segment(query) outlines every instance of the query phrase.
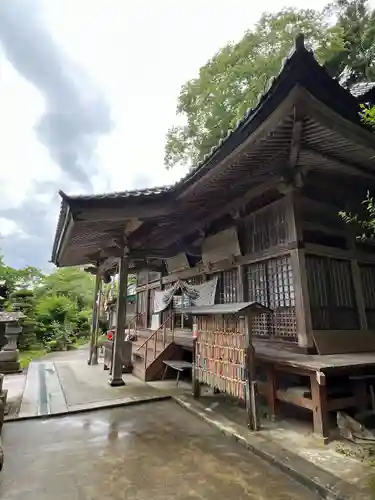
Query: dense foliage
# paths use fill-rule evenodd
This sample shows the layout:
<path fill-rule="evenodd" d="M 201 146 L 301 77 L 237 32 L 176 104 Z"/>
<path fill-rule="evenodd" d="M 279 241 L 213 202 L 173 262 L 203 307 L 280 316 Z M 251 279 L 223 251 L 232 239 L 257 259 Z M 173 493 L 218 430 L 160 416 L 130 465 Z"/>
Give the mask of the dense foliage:
<path fill-rule="evenodd" d="M 40 270 L 30 267 L 22 269 L 15 269 L 5 264 L 0 254 L 0 282 L 5 281 L 5 291 L 2 305 L 5 309 L 22 311 L 26 317 L 23 323 L 23 332 L 19 341 L 19 349 L 28 350 L 41 346 L 51 349 L 65 349 L 73 345 L 79 337 L 87 337 L 90 331 L 90 327 L 94 281 L 93 276 L 77 268 L 59 269 L 50 274 L 44 274 Z"/>
<path fill-rule="evenodd" d="M 340 212 L 340 215 L 345 222 L 352 225 L 355 229 L 358 235 L 357 237 L 362 240 L 375 240 L 375 201 L 373 196 L 369 190 L 366 197 L 362 202 L 362 214 L 354 213 Z M 363 121 L 375 130 L 375 107 L 367 107 L 363 106 Z"/>
<path fill-rule="evenodd" d="M 172 127 L 167 134 L 165 153 L 165 163 L 168 168 L 180 163 L 193 166 L 202 159 L 228 130 L 234 127 L 238 119 L 242 118 L 246 110 L 255 104 L 259 95 L 265 91 L 268 80 L 279 72 L 282 62 L 291 49 L 296 35 L 302 32 L 321 63 L 325 64 L 330 74 L 349 87 L 355 83 L 375 79 L 375 11 L 370 9 L 366 0 L 337 0 L 322 10 L 286 8 L 275 14 L 265 13 L 251 30 L 247 31 L 239 42 L 228 44 L 215 54 L 199 71 L 199 75 L 185 84 L 182 88 L 178 99 L 177 112 L 183 124 Z"/>

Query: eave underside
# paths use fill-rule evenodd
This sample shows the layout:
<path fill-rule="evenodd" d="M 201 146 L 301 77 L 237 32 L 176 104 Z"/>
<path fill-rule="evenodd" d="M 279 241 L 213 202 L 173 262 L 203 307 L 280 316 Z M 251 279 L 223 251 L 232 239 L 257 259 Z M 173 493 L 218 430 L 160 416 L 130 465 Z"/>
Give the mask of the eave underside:
<path fill-rule="evenodd" d="M 371 133 L 336 114 L 305 91 L 300 90 L 289 95 L 260 128 L 250 135 L 236 151 L 214 168 L 203 175 L 185 191 L 181 189 L 176 195 L 160 196 L 154 205 L 140 197 L 137 203 L 123 202 L 105 209 L 103 199 L 100 205 L 76 203 L 71 230 L 57 261 L 59 266 L 85 265 L 107 257 L 115 257 L 119 250 L 117 243 L 127 231 L 127 243 L 132 251 L 150 252 L 148 256 L 157 258 L 156 249 L 172 253 L 189 249 L 199 252 L 199 240 L 207 225 L 216 219 L 235 210 L 239 210 L 253 198 L 275 190 L 278 184 L 300 173 L 305 177 L 310 171 L 337 173 L 344 178 L 364 179 L 370 188 L 375 185 L 375 141 Z M 298 116 L 302 131 L 294 164 L 291 160 L 297 107 L 302 104 L 303 113 Z M 145 211 L 148 202 L 150 209 Z"/>

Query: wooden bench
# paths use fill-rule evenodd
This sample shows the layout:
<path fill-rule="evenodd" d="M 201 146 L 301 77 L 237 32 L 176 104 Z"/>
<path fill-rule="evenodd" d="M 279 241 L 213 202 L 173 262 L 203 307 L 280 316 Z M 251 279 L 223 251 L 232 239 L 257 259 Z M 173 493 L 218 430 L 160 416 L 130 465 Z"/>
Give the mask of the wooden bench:
<path fill-rule="evenodd" d="M 375 373 L 375 353 L 361 353 L 337 355 L 310 355 L 282 350 L 255 343 L 256 357 L 257 364 L 265 370 L 267 378 L 266 382 L 259 382 L 258 391 L 266 397 L 271 417 L 276 418 L 278 401 L 285 402 L 312 411 L 314 432 L 323 437 L 325 442 L 329 439 L 329 426 L 328 415 L 330 411 L 336 411 L 351 407 L 364 407 L 367 402 L 365 392 L 366 388 L 360 371 L 371 368 Z M 344 375 L 350 378 L 352 385 L 347 396 L 333 395 L 327 389 L 326 376 Z M 306 377 L 308 384 L 304 386 L 282 389 L 278 387 L 276 382 L 280 373 L 287 373 Z"/>
<path fill-rule="evenodd" d="M 180 374 L 186 371 L 192 370 L 192 363 L 190 362 L 182 361 L 178 360 L 172 361 L 174 360 L 170 360 L 162 362 L 165 364 L 164 374 L 163 372 L 162 381 L 165 378 L 168 368 L 175 369 L 173 370 L 177 371 L 176 386 L 178 386 Z"/>

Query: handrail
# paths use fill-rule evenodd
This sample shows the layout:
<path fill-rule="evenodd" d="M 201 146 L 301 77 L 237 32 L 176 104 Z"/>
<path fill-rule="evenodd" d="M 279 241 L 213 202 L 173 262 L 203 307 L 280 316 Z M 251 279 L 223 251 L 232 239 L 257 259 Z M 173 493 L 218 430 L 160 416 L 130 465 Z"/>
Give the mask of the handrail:
<path fill-rule="evenodd" d="M 173 314 L 169 315 L 166 320 L 153 332 L 152 333 L 137 349 L 136 352 L 137 352 L 145 346 L 148 342 L 148 341 L 152 339 L 154 335 L 156 335 L 167 323 L 171 318 Z"/>
<path fill-rule="evenodd" d="M 130 327 L 134 320 L 135 321 L 141 313 L 139 312 L 137 312 L 133 318 L 128 322 L 127 323 L 127 328 L 125 326 L 125 331 L 126 333 L 126 329 L 128 329 L 129 334 L 130 332 Z M 135 331 L 137 330 L 135 327 Z M 136 327 L 136 324 L 135 325 Z"/>

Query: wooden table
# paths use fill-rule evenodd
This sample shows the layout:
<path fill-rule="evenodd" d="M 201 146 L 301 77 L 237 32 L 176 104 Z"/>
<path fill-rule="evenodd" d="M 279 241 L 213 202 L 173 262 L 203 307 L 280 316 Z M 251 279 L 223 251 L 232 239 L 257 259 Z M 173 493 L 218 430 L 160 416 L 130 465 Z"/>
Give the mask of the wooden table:
<path fill-rule="evenodd" d="M 191 371 L 192 369 L 192 364 L 193 363 L 184 361 L 176 360 L 170 360 L 162 362 L 166 365 L 165 366 L 164 372 L 162 378 L 163 381 L 167 372 L 168 368 L 171 368 L 177 371 L 176 386 L 178 386 L 180 374 L 185 371 Z"/>

